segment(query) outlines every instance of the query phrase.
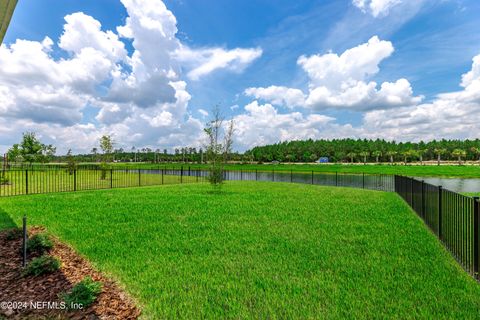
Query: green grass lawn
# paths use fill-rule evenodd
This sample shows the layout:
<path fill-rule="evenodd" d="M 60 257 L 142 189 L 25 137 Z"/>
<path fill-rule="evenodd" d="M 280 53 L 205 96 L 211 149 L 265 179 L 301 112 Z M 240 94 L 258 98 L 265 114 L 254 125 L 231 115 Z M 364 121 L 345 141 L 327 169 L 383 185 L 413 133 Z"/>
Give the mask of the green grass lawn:
<path fill-rule="evenodd" d="M 474 197 L 480 197 L 480 192 L 468 192 L 464 193 L 461 193 L 467 196 Z"/>
<path fill-rule="evenodd" d="M 145 318 L 217 319 L 222 318 L 339 319 L 406 318 L 445 319 L 471 319 L 480 317 L 480 286 L 462 270 L 417 217 L 396 194 L 364 190 L 281 183 L 228 182 L 220 194 L 213 194 L 208 184 L 193 184 L 27 196 L 0 199 L 0 228 L 20 223 L 22 214 L 27 213 L 31 224 L 47 226 L 48 230 L 73 246 L 99 269 L 118 279 L 142 306 Z"/>

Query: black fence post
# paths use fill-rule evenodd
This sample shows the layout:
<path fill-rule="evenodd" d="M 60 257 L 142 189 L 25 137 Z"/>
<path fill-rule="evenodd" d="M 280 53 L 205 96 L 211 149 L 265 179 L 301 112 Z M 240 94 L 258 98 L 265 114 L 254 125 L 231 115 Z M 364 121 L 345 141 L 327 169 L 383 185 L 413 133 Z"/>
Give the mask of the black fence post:
<path fill-rule="evenodd" d="M 243 172 L 244 171 L 240 170 L 240 180 L 243 181 Z"/>
<path fill-rule="evenodd" d="M 413 209 L 414 207 L 414 180 L 413 178 L 409 178 L 410 180 L 410 205 Z"/>
<path fill-rule="evenodd" d="M 291 182 L 293 182 L 293 170 L 291 170 L 291 176 L 290 174 Z"/>
<path fill-rule="evenodd" d="M 479 267 L 479 248 L 480 242 L 479 244 L 480 237 L 479 222 L 480 218 L 479 216 L 480 212 L 479 208 L 480 209 L 479 197 L 474 197 L 473 199 L 474 203 L 474 207 L 473 222 L 474 222 L 473 229 L 473 260 L 474 258 L 473 265 L 474 277 L 478 279 Z"/>
<path fill-rule="evenodd" d="M 110 172 L 110 188 L 113 188 L 113 170 L 111 167 Z"/>
<path fill-rule="evenodd" d="M 26 190 L 26 194 L 30 193 L 29 192 L 29 188 L 28 181 L 29 183 L 28 178 L 28 169 L 25 170 L 25 174 Z"/>
<path fill-rule="evenodd" d="M 255 172 L 255 180 L 258 181 L 258 169 L 256 169 Z"/>
<path fill-rule="evenodd" d="M 276 170 L 272 169 L 272 181 L 275 181 L 275 171 Z"/>
<path fill-rule="evenodd" d="M 138 169 L 138 185 L 141 186 L 141 171 L 142 170 Z"/>
<path fill-rule="evenodd" d="M 181 166 L 180 181 L 180 183 L 183 183 L 183 166 Z"/>
<path fill-rule="evenodd" d="M 443 215 L 442 200 L 443 190 L 442 186 L 439 186 L 438 189 L 438 201 L 439 199 L 438 206 L 438 237 L 441 239 L 439 240 L 443 240 L 442 229 L 442 213 Z"/>
<path fill-rule="evenodd" d="M 314 184 L 314 172 L 312 169 L 311 174 L 311 184 Z"/>
<path fill-rule="evenodd" d="M 363 171 L 362 175 L 363 173 L 362 180 L 362 184 L 364 190 L 365 188 L 365 174 Z"/>
<path fill-rule="evenodd" d="M 164 183 L 164 170 L 162 167 L 161 171 L 162 177 L 161 175 L 162 181 L 161 179 L 162 182 L 162 186 Z"/>
<path fill-rule="evenodd" d="M 77 191 L 77 177 L 76 175 L 77 171 L 75 168 L 73 173 L 74 175 L 74 191 Z"/>
<path fill-rule="evenodd" d="M 423 179 L 421 182 L 421 214 L 423 219 L 425 219 L 425 182 Z"/>
<path fill-rule="evenodd" d="M 22 258 L 22 267 L 26 267 L 27 255 L 27 219 L 26 215 L 24 215 L 23 220 L 23 245 L 22 249 L 23 253 Z"/>
<path fill-rule="evenodd" d="M 338 186 L 338 171 L 336 171 L 335 174 L 335 186 Z"/>

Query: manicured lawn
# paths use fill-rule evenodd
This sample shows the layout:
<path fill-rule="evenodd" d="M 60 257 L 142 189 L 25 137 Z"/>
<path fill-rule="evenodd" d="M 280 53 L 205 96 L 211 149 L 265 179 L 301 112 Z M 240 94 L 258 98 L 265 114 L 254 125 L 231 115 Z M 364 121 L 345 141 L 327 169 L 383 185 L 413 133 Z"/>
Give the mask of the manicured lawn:
<path fill-rule="evenodd" d="M 472 197 L 480 197 L 480 192 L 466 192 L 468 193 L 463 193 L 464 195 Z"/>
<path fill-rule="evenodd" d="M 23 214 L 27 212 L 30 223 L 47 226 L 48 230 L 73 246 L 92 261 L 97 268 L 117 278 L 143 307 L 145 318 L 216 319 L 220 318 L 345 319 L 365 319 L 380 318 L 471 319 L 480 317 L 480 286 L 461 269 L 417 217 L 396 194 L 345 188 L 334 188 L 297 184 L 241 182 L 228 182 L 220 194 L 213 194 L 208 184 L 194 184 L 26 196 L 0 199 L 0 228 L 19 223 Z"/>

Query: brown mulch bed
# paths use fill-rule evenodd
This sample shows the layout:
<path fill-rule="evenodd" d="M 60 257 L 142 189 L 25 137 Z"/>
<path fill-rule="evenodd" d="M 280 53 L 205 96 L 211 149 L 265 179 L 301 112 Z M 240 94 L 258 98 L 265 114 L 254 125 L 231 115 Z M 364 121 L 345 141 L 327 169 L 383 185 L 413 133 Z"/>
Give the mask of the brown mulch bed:
<path fill-rule="evenodd" d="M 137 319 L 141 312 L 135 305 L 132 299 L 113 281 L 92 268 L 88 261 L 81 257 L 70 247 L 62 243 L 57 239 L 53 237 L 54 247 L 49 254 L 61 260 L 61 268 L 53 273 L 47 275 L 22 277 L 21 256 L 22 239 L 20 233 L 13 239 L 7 239 L 9 231 L 0 231 L 0 302 L 27 302 L 27 308 L 11 309 L 0 308 L 0 320 L 4 317 L 11 319 Z M 58 294 L 70 291 L 73 286 L 82 280 L 86 276 L 90 276 L 93 280 L 102 282 L 102 291 L 93 304 L 81 310 L 65 310 L 48 307 L 41 309 L 32 308 L 30 302 L 56 302 L 59 306 L 61 301 Z M 39 227 L 29 229 L 29 236 L 45 231 Z"/>

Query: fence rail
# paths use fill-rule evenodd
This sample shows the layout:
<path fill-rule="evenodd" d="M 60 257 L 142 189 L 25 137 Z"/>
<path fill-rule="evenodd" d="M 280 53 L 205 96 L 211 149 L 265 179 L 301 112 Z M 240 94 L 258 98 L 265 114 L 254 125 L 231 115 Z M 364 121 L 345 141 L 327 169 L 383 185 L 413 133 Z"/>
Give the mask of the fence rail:
<path fill-rule="evenodd" d="M 480 247 L 479 238 L 479 218 L 480 204 L 477 197 L 470 197 L 444 189 L 440 186 L 435 186 L 412 178 L 401 176 L 395 176 L 395 190 L 417 214 L 440 240 L 467 272 L 478 279 L 479 269 L 479 251 Z"/>

